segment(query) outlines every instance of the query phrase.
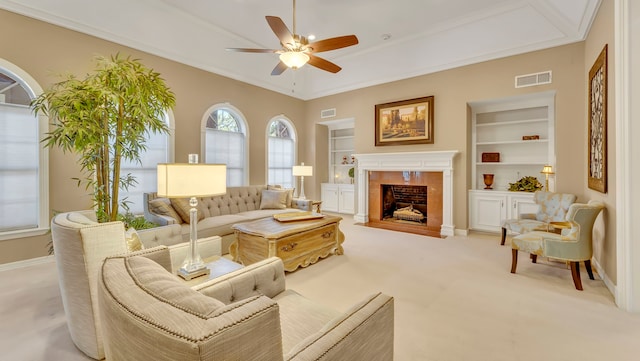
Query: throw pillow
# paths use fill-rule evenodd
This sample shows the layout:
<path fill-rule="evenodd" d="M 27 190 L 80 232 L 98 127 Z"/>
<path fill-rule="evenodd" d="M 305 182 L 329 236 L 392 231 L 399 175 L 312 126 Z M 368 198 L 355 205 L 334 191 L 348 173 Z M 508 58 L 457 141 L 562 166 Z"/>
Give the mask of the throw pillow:
<path fill-rule="evenodd" d="M 172 206 L 170 200 L 167 198 L 157 198 L 149 201 L 149 210 L 155 214 L 167 216 L 172 218 L 176 220 L 178 224 L 184 223 L 181 217 Z"/>
<path fill-rule="evenodd" d="M 138 251 L 144 249 L 144 247 L 141 241 L 137 232 L 134 228 L 130 228 L 126 230 L 125 235 L 126 242 L 128 251 L 131 252 Z"/>
<path fill-rule="evenodd" d="M 190 211 L 191 207 L 189 203 L 190 198 L 171 198 L 170 200 L 171 204 L 175 210 L 180 216 L 184 222 L 184 223 L 190 224 Z M 204 219 L 204 212 L 200 208 L 201 206 L 199 201 L 197 208 L 198 208 L 197 217 L 198 215 L 198 221 Z"/>
<path fill-rule="evenodd" d="M 286 203 L 286 208 L 291 208 L 292 204 L 293 195 L 295 190 L 295 188 L 283 188 L 279 185 L 267 185 L 267 190 L 273 190 L 288 191 L 288 193 Z"/>
<path fill-rule="evenodd" d="M 263 190 L 262 193 L 260 209 L 282 209 L 286 208 L 287 195 L 288 191 L 272 190 Z"/>

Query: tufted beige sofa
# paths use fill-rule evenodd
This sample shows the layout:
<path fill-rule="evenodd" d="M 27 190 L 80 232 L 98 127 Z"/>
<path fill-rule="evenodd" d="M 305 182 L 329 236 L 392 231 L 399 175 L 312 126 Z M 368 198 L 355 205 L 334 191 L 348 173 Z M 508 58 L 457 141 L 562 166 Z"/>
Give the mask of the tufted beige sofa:
<path fill-rule="evenodd" d="M 166 248 L 158 247 L 153 255 L 150 250 L 143 256 L 118 256 L 105 259 L 99 279 L 99 298 L 106 356 L 109 361 L 167 360 L 250 360 L 254 361 L 313 360 L 385 361 L 393 360 L 394 326 L 394 303 L 392 297 L 380 293 L 372 294 L 343 312 L 326 308 L 286 288 L 283 262 L 278 258 L 270 258 L 191 288 L 165 270 L 168 264 Z"/>
<path fill-rule="evenodd" d="M 198 238 L 217 236 L 222 237 L 222 254 L 229 254 L 229 246 L 235 239 L 232 224 L 246 222 L 273 216 L 274 214 L 297 211 L 312 211 L 311 201 L 292 198 L 285 208 L 279 209 L 261 209 L 263 191 L 268 190 L 268 186 L 264 185 L 256 186 L 228 187 L 225 195 L 198 198 L 198 209 L 199 215 L 204 215 L 203 219 L 199 220 L 197 226 Z M 177 224 L 181 226 L 183 239 L 188 242 L 190 229 L 188 224 L 180 216 L 174 205 L 175 203 L 164 198 L 159 198 L 156 193 L 144 193 L 144 210 L 146 219 L 161 225 Z M 153 212 L 153 203 L 162 200 L 165 205 L 171 203 L 175 216 Z"/>

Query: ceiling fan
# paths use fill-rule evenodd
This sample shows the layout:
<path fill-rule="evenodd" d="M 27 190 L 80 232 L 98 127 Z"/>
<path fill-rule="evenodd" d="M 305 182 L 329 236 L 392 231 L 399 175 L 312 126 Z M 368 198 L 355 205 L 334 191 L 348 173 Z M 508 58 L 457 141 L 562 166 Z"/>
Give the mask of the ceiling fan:
<path fill-rule="evenodd" d="M 354 35 L 349 35 L 331 38 L 309 43 L 307 38 L 296 33 L 296 21 L 295 14 L 297 1 L 293 0 L 293 32 L 291 32 L 279 17 L 271 16 L 266 16 L 267 22 L 280 41 L 282 49 L 227 48 L 226 50 L 231 51 L 255 53 L 278 53 L 280 61 L 272 71 L 270 75 L 279 75 L 289 68 L 296 69 L 301 67 L 308 62 L 311 65 L 318 68 L 332 73 L 336 73 L 340 71 L 341 67 L 329 61 L 314 55 L 314 53 L 329 51 L 351 46 L 358 44 L 358 38 Z"/>

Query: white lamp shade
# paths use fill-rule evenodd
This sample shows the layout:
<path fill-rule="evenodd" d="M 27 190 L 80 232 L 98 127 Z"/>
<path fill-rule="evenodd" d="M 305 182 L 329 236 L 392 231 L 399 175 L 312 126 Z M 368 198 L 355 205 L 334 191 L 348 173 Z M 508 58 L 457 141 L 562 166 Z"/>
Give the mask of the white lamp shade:
<path fill-rule="evenodd" d="M 289 67 L 295 69 L 299 68 L 306 64 L 310 59 L 310 58 L 306 53 L 298 51 L 290 51 L 281 53 L 279 57 L 282 62 Z"/>
<path fill-rule="evenodd" d="M 226 194 L 226 165 L 222 164 L 200 164 L 178 163 L 171 164 L 158 164 L 157 169 L 157 182 L 158 186 L 157 190 L 158 196 L 172 198 L 199 197 Z"/>
<path fill-rule="evenodd" d="M 312 170 L 312 166 L 307 166 L 301 165 L 299 166 L 293 166 L 292 171 L 293 176 L 312 176 L 313 172 Z"/>

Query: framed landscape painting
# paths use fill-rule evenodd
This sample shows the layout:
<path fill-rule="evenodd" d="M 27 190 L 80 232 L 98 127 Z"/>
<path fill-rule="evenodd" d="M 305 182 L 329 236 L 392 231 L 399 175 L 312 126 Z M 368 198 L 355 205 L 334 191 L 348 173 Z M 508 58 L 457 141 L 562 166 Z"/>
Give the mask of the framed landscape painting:
<path fill-rule="evenodd" d="M 419 144 L 434 144 L 433 130 L 434 115 L 434 96 L 420 98 L 375 105 L 375 146 Z"/>
<path fill-rule="evenodd" d="M 607 44 L 605 46 L 589 72 L 588 127 L 589 154 L 588 155 L 588 187 L 603 193 L 607 193 Z"/>

